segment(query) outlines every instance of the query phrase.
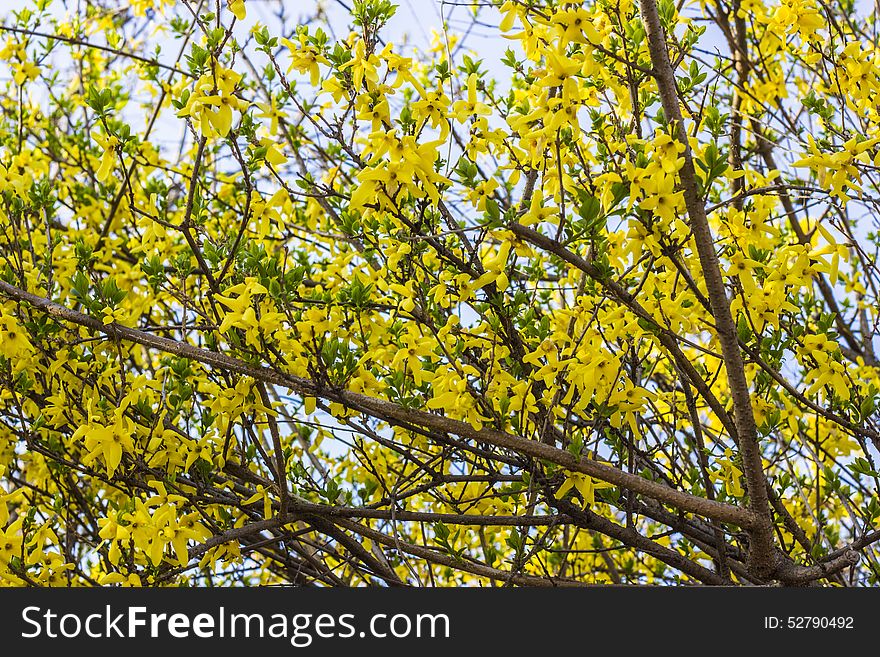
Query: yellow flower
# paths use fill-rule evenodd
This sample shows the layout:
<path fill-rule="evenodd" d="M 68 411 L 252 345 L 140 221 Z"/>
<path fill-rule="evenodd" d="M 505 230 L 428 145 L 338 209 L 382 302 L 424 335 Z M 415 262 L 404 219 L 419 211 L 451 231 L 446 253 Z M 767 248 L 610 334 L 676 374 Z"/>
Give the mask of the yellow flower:
<path fill-rule="evenodd" d="M 241 103 L 235 96 L 229 95 L 212 95 L 201 98 L 201 104 L 216 106 L 216 110 L 203 115 L 214 128 L 218 136 L 225 137 L 230 131 L 233 119 L 233 110 L 239 110 L 241 107 Z"/>
<path fill-rule="evenodd" d="M 722 482 L 728 495 L 735 497 L 742 497 L 745 493 L 741 483 L 742 471 L 733 462 L 733 454 L 731 449 L 727 448 L 724 453 L 726 458 L 718 459 L 720 470 L 709 474 L 711 480 Z"/>
<path fill-rule="evenodd" d="M 671 174 L 677 172 L 684 163 L 684 159 L 678 156 L 685 151 L 685 146 L 680 141 L 674 140 L 668 134 L 659 132 L 651 144 L 655 158 L 657 158 L 653 161 L 657 163 L 665 174 Z"/>
<path fill-rule="evenodd" d="M 592 43 L 596 44 L 601 42 L 601 36 L 594 25 L 589 11 L 582 7 L 573 7 L 554 13 L 550 23 L 555 26 L 559 37 L 559 48 L 565 48 L 570 42 L 581 43 Z"/>
<path fill-rule="evenodd" d="M 561 499 L 567 493 L 572 490 L 576 491 L 581 500 L 582 508 L 592 506 L 595 502 L 595 490 L 610 487 L 607 483 L 598 481 L 583 473 L 572 472 L 567 473 L 565 481 L 560 485 L 555 494 L 556 499 Z"/>
<path fill-rule="evenodd" d="M 93 132 L 92 137 L 102 150 L 102 154 L 99 168 L 96 173 L 96 179 L 103 184 L 110 176 L 116 157 L 116 149 L 119 143 L 119 139 L 112 135 L 102 135 L 97 132 Z"/>
<path fill-rule="evenodd" d="M 684 205 L 684 192 L 673 192 L 670 190 L 662 190 L 650 195 L 640 203 L 639 207 L 652 212 L 669 224 L 674 221 L 675 217 L 682 212 Z"/>
<path fill-rule="evenodd" d="M 16 318 L 10 315 L 0 314 L 0 355 L 11 360 L 32 354 L 34 349 L 25 330 L 20 327 Z"/>
<path fill-rule="evenodd" d="M 40 74 L 40 68 L 35 64 L 29 61 L 26 61 L 22 63 L 17 63 L 13 65 L 13 78 L 16 83 L 20 85 L 27 81 L 35 80 Z"/>
<path fill-rule="evenodd" d="M 261 146 L 266 148 L 265 160 L 274 167 L 277 167 L 286 162 L 287 158 L 281 151 L 278 143 L 269 138 L 262 138 L 260 141 Z"/>
<path fill-rule="evenodd" d="M 317 87 L 320 81 L 320 64 L 330 64 L 324 56 L 319 54 L 314 47 L 302 38 L 298 44 L 288 39 L 282 38 L 281 43 L 287 47 L 291 58 L 291 62 L 288 68 L 288 73 L 293 70 L 303 73 L 309 72 L 310 82 L 312 86 Z"/>
<path fill-rule="evenodd" d="M 9 525 L 4 531 L 0 531 L 0 566 L 8 565 L 10 561 L 13 557 L 20 557 L 23 539 L 22 528 L 24 518 L 20 516 L 16 521 Z"/>
<path fill-rule="evenodd" d="M 133 451 L 134 447 L 131 437 L 134 427 L 133 422 L 123 415 L 123 408 L 118 408 L 115 414 L 115 421 L 110 426 L 96 421 L 92 416 L 87 423 L 79 427 L 70 438 L 74 441 L 84 437 L 84 443 L 89 452 L 84 461 L 92 461 L 100 457 L 104 462 L 109 476 L 112 477 L 121 462 L 123 453 Z"/>
<path fill-rule="evenodd" d="M 432 356 L 434 345 L 433 338 L 424 338 L 408 333 L 404 338 L 404 345 L 397 349 L 391 364 L 392 369 L 404 365 L 415 381 L 416 385 L 420 386 L 424 380 L 430 378 L 431 373 L 423 370 L 423 358 Z"/>
<path fill-rule="evenodd" d="M 468 77 L 467 88 L 467 100 L 459 100 L 454 103 L 452 109 L 452 115 L 458 122 L 463 123 L 472 118 L 489 115 L 492 113 L 489 107 L 477 99 L 477 74 L 472 74 Z"/>
<path fill-rule="evenodd" d="M 227 4 L 229 9 L 235 16 L 239 20 L 244 20 L 246 16 L 245 0 L 227 0 Z"/>
<path fill-rule="evenodd" d="M 268 103 L 262 102 L 257 102 L 256 105 L 262 112 L 256 114 L 257 117 L 267 119 L 270 121 L 269 133 L 273 135 L 277 134 L 279 119 L 284 118 L 284 114 L 277 106 L 276 100 L 273 95 Z"/>

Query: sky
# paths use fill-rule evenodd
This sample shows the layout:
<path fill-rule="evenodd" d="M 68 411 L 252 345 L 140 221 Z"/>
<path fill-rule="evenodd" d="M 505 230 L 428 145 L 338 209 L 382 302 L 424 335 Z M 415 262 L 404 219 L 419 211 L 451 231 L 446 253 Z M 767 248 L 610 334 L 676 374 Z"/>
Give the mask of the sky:
<path fill-rule="evenodd" d="M 398 7 L 397 12 L 386 28 L 387 37 L 401 43 L 408 42 L 420 45 L 430 42 L 432 28 L 440 31 L 444 17 L 453 31 L 466 27 L 471 24 L 467 18 L 469 11 L 464 3 L 446 0 L 394 0 Z M 279 0 L 246 0 L 248 15 L 244 25 L 249 26 L 257 19 L 271 27 L 274 14 L 279 4 L 283 4 L 286 13 L 290 16 L 305 16 L 313 13 L 319 4 L 324 7 L 336 26 L 342 31 L 352 0 Z M 500 57 L 510 44 L 494 35 L 485 27 L 472 29 L 468 41 L 469 45 L 479 49 L 482 55 L 488 58 Z M 0 0 L 0 20 L 11 13 L 33 5 L 33 0 Z M 60 16 L 66 12 L 68 7 L 76 7 L 76 0 L 54 0 L 49 10 Z M 495 13 L 493 9 L 484 9 L 485 18 Z M 120 1 L 119 6 L 127 4 Z"/>

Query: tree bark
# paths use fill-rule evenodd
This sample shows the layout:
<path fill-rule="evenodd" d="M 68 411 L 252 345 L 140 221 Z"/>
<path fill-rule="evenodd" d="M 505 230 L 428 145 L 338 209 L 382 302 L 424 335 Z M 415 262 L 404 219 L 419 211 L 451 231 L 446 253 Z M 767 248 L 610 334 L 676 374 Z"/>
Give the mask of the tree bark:
<path fill-rule="evenodd" d="M 749 504 L 758 521 L 750 530 L 749 571 L 760 579 L 770 579 L 777 567 L 776 548 L 755 419 L 736 330 L 703 200 L 698 187 L 692 154 L 681 110 L 677 87 L 667 48 L 666 37 L 659 16 L 655 0 L 640 0 L 640 11 L 647 36 L 650 55 L 666 119 L 673 126 L 674 136 L 684 147 L 683 157 L 684 163 L 680 171 L 680 184 L 704 279 L 715 324 L 715 331 L 720 344 L 729 388 L 733 404 L 739 451 L 742 457 L 743 469 L 748 488 Z"/>

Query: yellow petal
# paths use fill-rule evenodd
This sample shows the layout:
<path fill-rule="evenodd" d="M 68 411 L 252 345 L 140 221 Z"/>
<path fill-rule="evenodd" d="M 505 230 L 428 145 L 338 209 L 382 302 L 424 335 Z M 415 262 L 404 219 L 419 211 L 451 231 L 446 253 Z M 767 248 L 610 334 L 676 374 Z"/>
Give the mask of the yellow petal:
<path fill-rule="evenodd" d="M 106 150 L 102 156 L 100 166 L 96 174 L 97 181 L 102 183 L 107 180 L 112 170 L 114 155 L 113 150 Z"/>
<path fill-rule="evenodd" d="M 239 20 L 244 20 L 246 16 L 246 10 L 244 0 L 228 0 L 228 5 L 229 9 L 235 16 Z"/>

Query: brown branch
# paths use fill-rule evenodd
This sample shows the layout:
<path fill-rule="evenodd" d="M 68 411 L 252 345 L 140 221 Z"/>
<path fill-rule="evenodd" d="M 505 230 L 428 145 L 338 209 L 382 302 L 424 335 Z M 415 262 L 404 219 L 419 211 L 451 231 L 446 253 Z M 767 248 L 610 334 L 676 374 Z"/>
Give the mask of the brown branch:
<path fill-rule="evenodd" d="M 805 585 L 834 575 L 844 569 L 859 563 L 860 555 L 854 550 L 848 549 L 831 561 L 820 563 L 814 566 L 806 567 L 798 565 L 786 558 L 782 558 L 781 552 L 775 568 L 775 577 L 789 585 Z"/>
<path fill-rule="evenodd" d="M 196 78 L 194 74 L 170 65 L 164 64 L 155 59 L 148 58 L 131 52 L 71 37 L 66 37 L 61 35 L 45 33 L 32 30 L 2 25 L 0 31 L 11 32 L 30 36 L 34 36 L 58 41 L 91 49 L 101 50 L 118 56 L 131 59 L 173 72 L 191 78 Z"/>
<path fill-rule="evenodd" d="M 375 542 L 407 553 L 434 563 L 499 581 L 508 582 L 522 586 L 559 587 L 584 587 L 589 585 L 575 580 L 550 577 L 546 578 L 512 573 L 481 564 L 452 557 L 432 549 L 406 542 L 355 522 L 347 520 L 339 520 L 340 525 Z"/>
<path fill-rule="evenodd" d="M 749 492 L 749 506 L 759 521 L 750 530 L 749 568 L 758 578 L 770 578 L 774 573 L 776 549 L 758 436 L 742 354 L 739 347 L 736 328 L 715 248 L 714 241 L 698 186 L 693 158 L 681 110 L 677 86 L 655 0 L 640 0 L 640 11 L 647 35 L 649 51 L 666 119 L 674 126 L 676 139 L 684 146 L 683 163 L 680 173 L 680 184 L 715 323 L 715 331 L 720 344 L 734 410 L 734 416 L 744 473 Z"/>
<path fill-rule="evenodd" d="M 554 506 L 568 514 L 577 526 L 597 531 L 628 546 L 650 555 L 678 570 L 705 584 L 722 585 L 730 582 L 714 572 L 689 559 L 683 555 L 654 541 L 635 530 L 617 524 L 597 514 L 589 509 L 580 510 L 572 504 L 564 500 L 553 501 Z"/>
<path fill-rule="evenodd" d="M 199 183 L 198 178 L 199 171 L 206 144 L 207 138 L 203 135 L 198 143 L 196 155 L 194 160 L 190 186 L 185 211 L 184 217 L 179 227 L 184 236 L 200 267 L 204 271 L 212 291 L 217 291 L 217 284 L 210 268 L 205 260 L 200 247 L 196 241 L 190 230 L 192 223 L 196 190 Z"/>
<path fill-rule="evenodd" d="M 0 280 L 0 293 L 10 298 L 25 302 L 52 316 L 105 334 L 114 339 L 127 341 L 194 360 L 221 370 L 239 373 L 270 384 L 289 388 L 304 396 L 321 397 L 386 420 L 413 424 L 491 444 L 535 458 L 545 459 L 571 471 L 583 473 L 606 482 L 658 500 L 682 510 L 750 529 L 758 522 L 755 514 L 750 510 L 702 498 L 623 471 L 610 465 L 586 458 L 578 458 L 567 451 L 489 428 L 476 429 L 468 423 L 423 411 L 406 408 L 389 401 L 347 391 L 327 388 L 309 380 L 248 363 L 225 355 L 113 323 L 105 325 L 98 319 L 67 308 Z"/>
<path fill-rule="evenodd" d="M 266 408 L 266 415 L 273 443 L 273 447 L 275 459 L 275 468 L 276 484 L 279 491 L 281 503 L 281 514 L 284 515 L 287 509 L 289 494 L 286 476 L 286 466 L 280 433 L 278 425 L 272 409 L 272 402 L 268 394 L 264 384 L 261 382 L 256 386 L 263 404 Z"/>

